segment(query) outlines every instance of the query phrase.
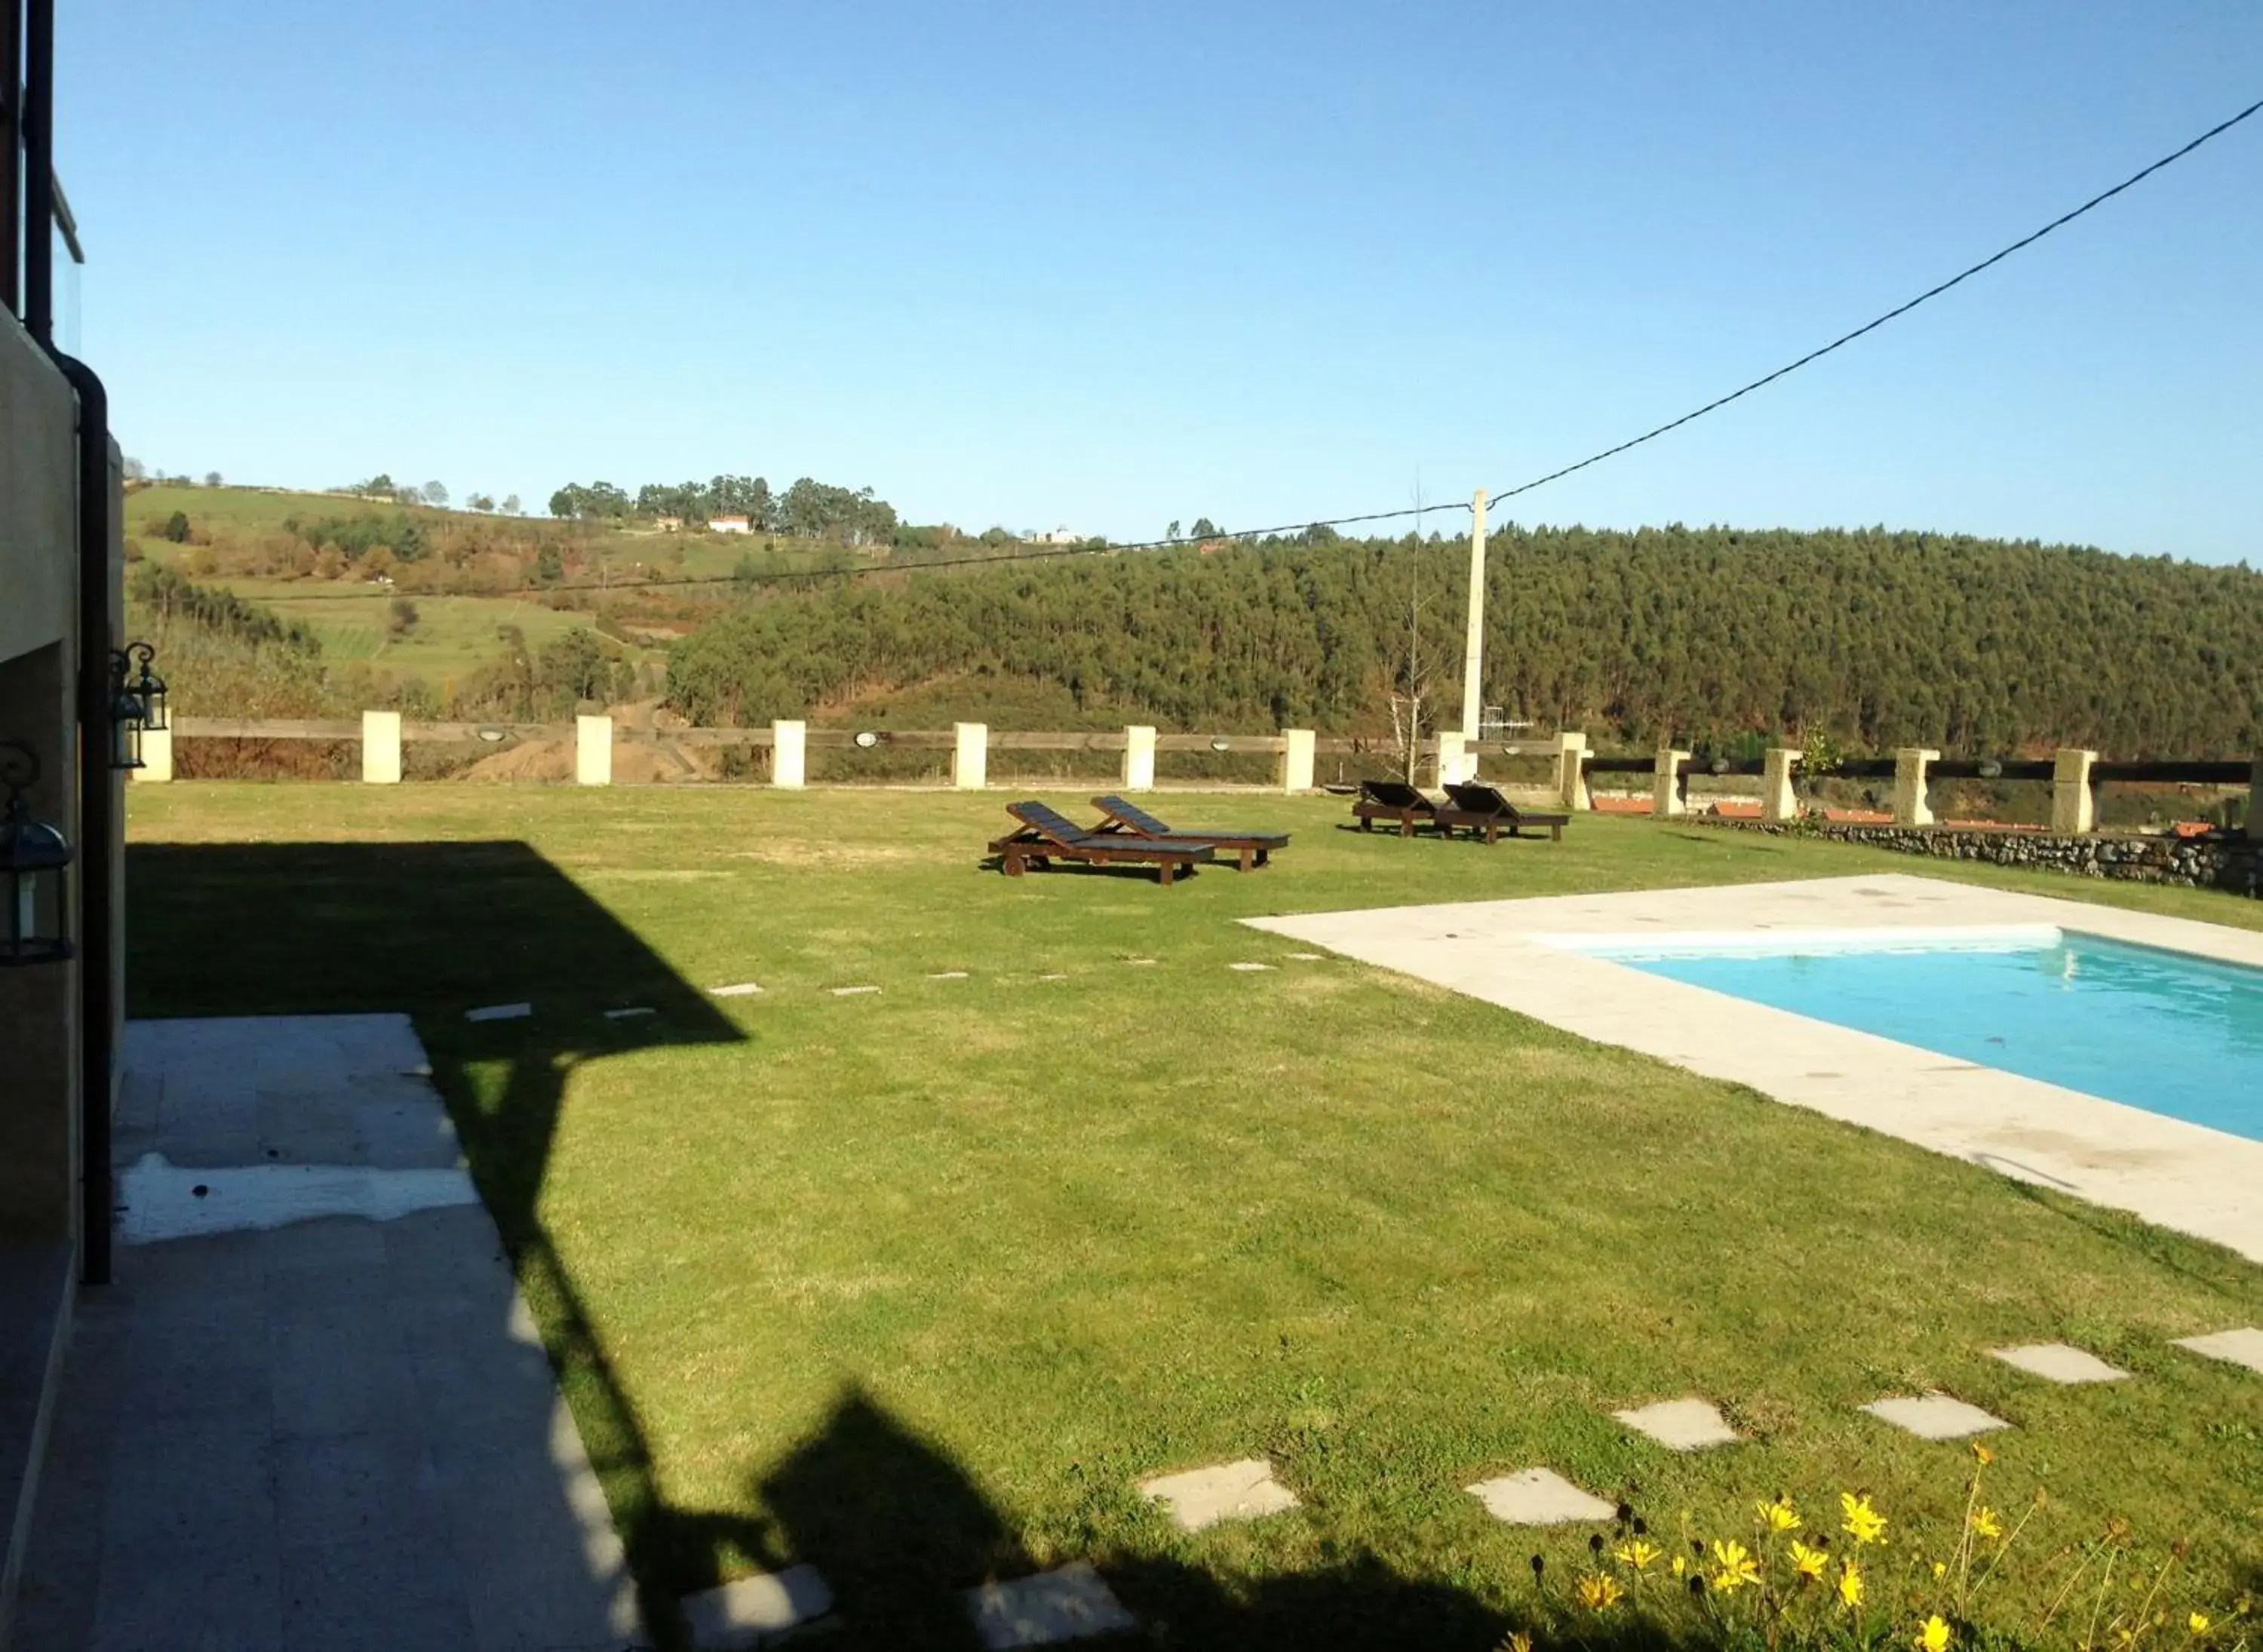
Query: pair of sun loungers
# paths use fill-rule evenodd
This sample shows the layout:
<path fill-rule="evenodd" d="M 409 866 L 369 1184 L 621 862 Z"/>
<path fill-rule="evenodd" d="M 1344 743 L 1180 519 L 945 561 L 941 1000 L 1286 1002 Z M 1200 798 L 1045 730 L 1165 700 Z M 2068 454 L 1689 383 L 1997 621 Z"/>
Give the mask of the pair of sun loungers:
<path fill-rule="evenodd" d="M 1008 805 L 1008 811 L 1020 824 L 1019 830 L 987 846 L 1007 876 L 1020 876 L 1026 868 L 1045 869 L 1054 860 L 1094 865 L 1126 864 L 1155 866 L 1160 884 L 1168 887 L 1180 870 L 1215 861 L 1223 853 L 1235 857 L 1244 872 L 1266 865 L 1272 851 L 1287 846 L 1288 834 L 1216 830 L 1175 830 L 1129 800 L 1110 794 L 1092 800 L 1104 818 L 1097 829 L 1085 829 L 1045 804 L 1035 801 Z"/>
<path fill-rule="evenodd" d="M 1463 829 L 1491 844 L 1503 835 L 1521 837 L 1525 828 L 1546 828 L 1552 840 L 1559 841 L 1569 815 L 1521 810 L 1493 786 L 1475 781 L 1445 786 L 1446 801 L 1438 801 L 1412 786 L 1400 782 L 1363 780 L 1352 810 L 1363 830 L 1371 830 L 1377 820 L 1397 824 L 1400 837 L 1412 837 L 1419 825 L 1428 825 L 1446 837 Z"/>

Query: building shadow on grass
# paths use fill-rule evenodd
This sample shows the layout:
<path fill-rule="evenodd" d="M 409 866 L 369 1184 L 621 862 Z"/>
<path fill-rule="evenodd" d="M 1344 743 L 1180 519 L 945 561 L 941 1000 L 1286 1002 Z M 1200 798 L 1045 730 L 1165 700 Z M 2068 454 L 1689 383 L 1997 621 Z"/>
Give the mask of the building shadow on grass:
<path fill-rule="evenodd" d="M 685 1642 L 676 1601 L 751 1569 L 814 1564 L 836 1600 L 826 1647 L 907 1652 L 979 1647 L 963 1591 L 1040 1569 L 972 1472 L 862 1390 L 850 1388 L 811 1437 L 748 1489 L 747 1512 L 675 1507 L 663 1494 L 646 1431 L 568 1267 L 541 1221 L 539 1203 L 568 1083 L 581 1063 L 671 1045 L 746 1043 L 751 1036 L 557 867 L 523 843 L 136 844 L 128 849 L 130 1011 L 138 1017 L 407 1012 L 413 1016 L 486 1201 L 538 1320 L 625 1547 L 647 1624 L 662 1646 Z M 1135 1553 L 1095 1541 L 1089 1558 L 1142 1626 L 1136 1634 L 1086 1644 L 1270 1649 L 1385 1648 L 1490 1652 L 1517 1623 L 1478 1596 L 1358 1551 L 1299 1575 L 1225 1578 L 1177 1555 L 1159 1517 L 1151 1549 Z M 525 1002 L 526 1018 L 471 1023 L 466 1009 Z M 604 1011 L 626 1006 L 653 1013 L 610 1020 Z"/>
<path fill-rule="evenodd" d="M 401 1011 L 412 1015 L 484 1201 L 493 1217 L 611 1504 L 647 1622 L 669 1622 L 669 1580 L 686 1566 L 666 1545 L 676 1531 L 659 1492 L 645 1431 L 619 1382 L 575 1283 L 540 1219 L 539 1204 L 568 1081 L 581 1063 L 666 1046 L 741 1043 L 750 1036 L 570 878 L 529 845 L 513 841 L 430 843 L 138 844 L 128 847 L 129 1013 L 136 1017 L 308 1015 Z M 470 1022 L 473 1008 L 524 1003 L 533 1007 L 525 1018 Z M 613 1019 L 604 1012 L 626 1007 L 650 1012 Z"/>

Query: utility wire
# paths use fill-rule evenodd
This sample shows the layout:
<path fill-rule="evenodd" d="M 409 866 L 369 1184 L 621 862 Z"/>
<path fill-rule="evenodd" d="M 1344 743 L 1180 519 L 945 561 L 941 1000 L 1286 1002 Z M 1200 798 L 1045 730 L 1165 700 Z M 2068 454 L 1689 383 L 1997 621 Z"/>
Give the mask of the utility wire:
<path fill-rule="evenodd" d="M 1767 386 L 1876 330 L 2063 228 L 2262 111 L 2259 99 L 2174 150 L 2031 233 L 1864 324 L 1777 369 L 1666 424 L 1532 480 L 1489 495 L 1489 503 L 1519 496 L 1653 440 Z M 775 570 L 705 576 L 575 582 L 493 594 L 497 600 L 527 600 L 551 592 L 605 591 L 727 585 L 747 586 L 1029 562 L 1184 546 L 1195 540 L 1161 540 L 1052 547 L 1020 552 L 828 569 Z M 1218 533 L 1218 540 L 1235 540 L 1422 516 L 1441 510 L 1469 510 L 1469 505 L 1448 502 Z M 399 593 L 379 591 L 314 592 L 282 599 L 290 602 L 367 599 Z M 473 592 L 430 592 L 433 596 L 487 594 Z"/>
<path fill-rule="evenodd" d="M 2257 101 L 2165 156 L 2028 235 L 1889 311 L 1789 363 L 1675 419 L 1570 465 L 1489 496 L 1494 501 L 1525 493 L 1636 447 L 1702 417 L 1831 353 L 1909 312 L 2046 236 L 2187 156 L 2263 109 L 2263 100 Z"/>

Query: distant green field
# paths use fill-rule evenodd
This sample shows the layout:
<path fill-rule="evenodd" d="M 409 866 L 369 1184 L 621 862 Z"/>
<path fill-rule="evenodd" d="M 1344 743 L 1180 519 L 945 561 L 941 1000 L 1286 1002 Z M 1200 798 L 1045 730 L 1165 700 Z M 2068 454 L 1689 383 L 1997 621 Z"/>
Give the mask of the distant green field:
<path fill-rule="evenodd" d="M 500 656 L 503 645 L 501 627 L 517 627 L 531 647 L 539 648 L 577 626 L 591 625 L 594 616 L 586 612 L 555 611 L 532 600 L 459 596 L 414 596 L 419 621 L 407 637 L 392 639 L 387 631 L 391 592 L 385 588 L 322 582 L 235 578 L 217 582 L 286 618 L 309 624 L 321 641 L 325 659 L 335 663 L 365 662 L 395 674 L 420 676 L 437 688 L 445 677 L 463 676 Z"/>
<path fill-rule="evenodd" d="M 504 598 L 412 594 L 419 620 L 408 635 L 395 639 L 389 633 L 390 588 L 352 582 L 260 578 L 221 574 L 203 576 L 203 582 L 239 594 L 313 628 L 330 664 L 363 663 L 394 677 L 416 677 L 438 690 L 501 658 L 503 627 L 517 627 L 530 647 L 539 648 L 578 626 L 594 625 L 593 612 L 554 610 L 529 597 Z M 345 496 L 252 489 L 163 486 L 138 490 L 125 501 L 126 532 L 139 540 L 143 555 L 169 565 L 184 563 L 193 550 L 155 537 L 174 511 L 185 512 L 195 529 L 225 535 L 275 532 L 287 520 L 396 508 Z M 625 570 L 633 559 L 622 542 L 607 559 L 609 567 Z M 434 519 L 473 514 L 416 507 L 416 515 Z"/>
<path fill-rule="evenodd" d="M 217 488 L 163 486 L 142 489 L 128 495 L 125 502 L 126 531 L 130 535 L 153 537 L 175 511 L 182 511 L 199 528 L 262 531 L 279 527 L 286 518 L 351 514 L 363 510 L 392 510 L 394 505 L 335 494 L 308 493 L 239 487 Z M 418 513 L 441 517 L 453 513 L 417 508 Z"/>

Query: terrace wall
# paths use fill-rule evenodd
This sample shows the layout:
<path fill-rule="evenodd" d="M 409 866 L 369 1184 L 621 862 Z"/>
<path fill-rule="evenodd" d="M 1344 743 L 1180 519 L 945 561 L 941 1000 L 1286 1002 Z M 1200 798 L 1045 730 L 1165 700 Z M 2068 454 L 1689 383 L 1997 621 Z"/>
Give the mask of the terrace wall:
<path fill-rule="evenodd" d="M 2263 839 L 2230 836 L 2191 837 L 2068 836 L 2014 830 L 1906 827 L 1852 823 L 1781 822 L 1692 815 L 1691 822 L 1772 835 L 1806 836 L 1937 858 L 2061 871 L 2075 875 L 2222 889 L 2253 897 L 2263 892 Z"/>

